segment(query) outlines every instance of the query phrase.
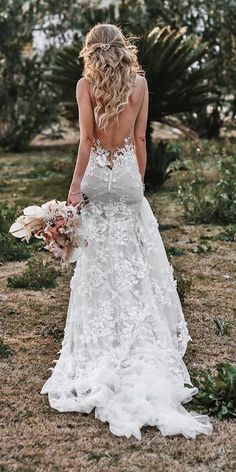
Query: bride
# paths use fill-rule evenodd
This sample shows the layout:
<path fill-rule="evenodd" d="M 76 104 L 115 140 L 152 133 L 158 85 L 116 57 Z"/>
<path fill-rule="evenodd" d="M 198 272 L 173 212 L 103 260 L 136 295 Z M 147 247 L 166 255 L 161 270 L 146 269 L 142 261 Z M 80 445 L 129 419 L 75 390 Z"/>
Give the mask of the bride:
<path fill-rule="evenodd" d="M 118 27 L 108 24 L 98 24 L 89 31 L 80 55 L 84 60 L 84 74 L 77 84 L 76 95 L 79 111 L 80 139 L 77 160 L 67 202 L 81 209 L 81 223 L 78 229 L 81 242 L 78 253 L 78 258 L 70 286 L 71 290 L 63 342 L 50 377 L 46 381 L 40 393 L 48 395 L 50 406 L 61 412 L 95 413 L 96 418 L 109 424 L 110 431 L 115 435 L 141 439 L 141 428 L 145 425 L 156 426 L 164 436 L 181 434 L 188 438 L 195 438 L 198 433 L 211 434 L 212 427 L 208 417 L 185 409 L 182 404 L 190 401 L 198 388 L 190 387 L 191 381 L 183 359 L 190 338 L 177 291 L 172 268 L 169 264 L 159 231 L 156 219 L 144 194 L 144 179 L 146 163 L 146 148 L 145 137 L 148 109 L 148 91 L 147 82 L 137 60 L 137 50 L 124 36 Z"/>

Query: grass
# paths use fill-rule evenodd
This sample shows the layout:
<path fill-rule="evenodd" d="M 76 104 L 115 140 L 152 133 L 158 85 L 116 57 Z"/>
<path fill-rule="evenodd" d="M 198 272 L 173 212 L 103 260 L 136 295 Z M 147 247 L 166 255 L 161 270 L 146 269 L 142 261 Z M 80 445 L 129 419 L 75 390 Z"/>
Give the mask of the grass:
<path fill-rule="evenodd" d="M 236 468 L 236 456 L 235 421 L 231 419 L 223 422 L 213 417 L 214 434 L 210 437 L 198 436 L 195 442 L 182 437 L 164 438 L 155 427 L 143 427 L 142 441 L 112 436 L 107 424 L 94 418 L 94 414 L 60 413 L 50 408 L 47 397 L 39 394 L 41 387 L 50 374 L 49 369 L 57 358 L 63 336 L 70 291 L 69 285 L 73 270 L 63 271 L 53 288 L 41 290 L 16 289 L 7 285 L 8 277 L 20 276 L 27 268 L 27 261 L 14 261 L 3 264 L 0 273 L 0 313 L 3 344 L 8 346 L 14 354 L 2 359 L 1 373 L 2 377 L 1 391 L 2 419 L 4 426 L 1 439 L 3 454 L 0 465 L 4 472 L 10 472 L 15 470 L 39 472 L 43 471 L 56 472 L 66 471 L 75 472 L 151 472 L 233 472 Z M 184 304 L 184 312 L 193 341 L 189 344 L 185 360 L 190 371 L 196 373 L 201 369 L 215 371 L 217 364 L 227 362 L 235 365 L 235 339 L 236 333 L 234 303 L 235 258 L 232 241 L 216 238 L 228 229 L 222 225 L 198 224 L 193 225 L 187 224 L 183 217 L 183 209 L 176 197 L 178 185 L 189 180 L 188 171 L 175 171 L 159 194 L 149 194 L 148 198 L 160 224 L 160 230 L 165 246 L 183 250 L 181 257 L 173 257 L 173 264 L 178 283 L 178 289 Z M 34 151 L 21 155 L 3 155 L 0 159 L 0 170 L 5 183 L 0 192 L 0 199 L 4 204 L 23 207 L 30 203 L 42 203 L 49 198 L 66 198 L 71 172 L 71 151 L 54 149 L 45 151 Z M 203 154 L 201 162 L 205 176 L 210 179 L 212 175 L 212 148 L 217 155 L 225 145 L 212 142 L 210 148 L 208 143 L 203 143 Z M 190 158 L 192 151 L 190 144 L 186 143 L 181 152 L 189 170 L 193 164 Z M 219 319 L 224 326 L 231 325 L 228 334 L 218 335 L 214 319 Z M 205 252 L 191 252 L 194 246 L 210 244 L 212 250 Z M 32 247 L 32 255 L 41 260 L 44 256 Z M 65 164 L 56 168 L 50 163 L 57 160 Z M 232 154 L 236 143 L 226 143 Z M 43 169 L 49 173 L 46 180 L 43 174 Z M 188 408 L 196 409 L 195 405 Z"/>
<path fill-rule="evenodd" d="M 186 297 L 190 291 L 192 283 L 192 278 L 187 275 L 183 275 L 185 274 L 178 273 L 177 276 L 177 288 L 178 294 L 180 298 L 182 304 L 186 303 L 185 302 Z"/>
<path fill-rule="evenodd" d="M 228 336 L 230 333 L 232 323 L 225 321 L 220 320 L 222 319 L 216 318 L 215 318 L 214 321 L 216 327 L 216 331 L 219 336 Z"/>
<path fill-rule="evenodd" d="M 57 278 L 60 272 L 53 267 L 51 263 L 45 261 L 35 257 L 28 261 L 26 269 L 22 273 L 8 277 L 7 282 L 9 287 L 15 288 L 24 288 L 32 290 L 40 290 L 43 288 L 50 288 L 55 287 Z"/>

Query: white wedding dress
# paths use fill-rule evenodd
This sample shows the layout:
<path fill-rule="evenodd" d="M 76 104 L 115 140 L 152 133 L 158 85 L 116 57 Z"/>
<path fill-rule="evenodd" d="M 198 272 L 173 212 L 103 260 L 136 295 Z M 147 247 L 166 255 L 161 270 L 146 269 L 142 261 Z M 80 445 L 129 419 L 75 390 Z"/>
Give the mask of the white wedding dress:
<path fill-rule="evenodd" d="M 199 433 L 211 434 L 212 427 L 208 417 L 194 412 L 188 412 L 181 404 L 191 400 L 198 388 L 184 386 L 192 383 L 182 358 L 190 338 L 177 291 L 172 268 L 169 264 L 159 231 L 157 221 L 143 192 L 143 185 L 131 136 L 113 153 L 112 167 L 108 158 L 110 152 L 95 139 L 88 165 L 81 183 L 82 190 L 87 196 L 90 202 L 82 208 L 82 220 L 79 230 L 81 245 L 78 250 L 78 258 L 70 286 L 71 291 L 63 341 L 59 358 L 55 362 L 51 375 L 43 386 L 40 393 L 47 394 L 51 407 L 61 412 L 73 412 L 90 413 L 95 407 L 95 417 L 104 422 L 108 422 L 110 430 L 114 435 L 141 438 L 141 428 L 145 425 L 156 426 L 164 436 L 180 434 L 192 439 Z"/>

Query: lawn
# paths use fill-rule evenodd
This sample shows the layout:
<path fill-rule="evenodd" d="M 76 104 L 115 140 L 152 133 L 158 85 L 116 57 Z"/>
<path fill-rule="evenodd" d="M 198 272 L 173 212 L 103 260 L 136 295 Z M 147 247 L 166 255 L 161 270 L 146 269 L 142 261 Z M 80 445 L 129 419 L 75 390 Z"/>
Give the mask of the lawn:
<path fill-rule="evenodd" d="M 117 472 L 159 471 L 182 472 L 202 471 L 211 472 L 236 470 L 236 426 L 233 420 L 222 421 L 212 418 L 214 431 L 211 437 L 198 436 L 196 440 L 188 440 L 182 437 L 165 438 L 153 427 L 143 427 L 142 440 L 119 438 L 110 434 L 108 425 L 95 419 L 93 414 L 59 413 L 49 407 L 47 396 L 40 395 L 41 387 L 50 374 L 49 369 L 57 358 L 63 336 L 69 297 L 69 284 L 73 271 L 72 267 L 60 273 L 55 287 L 36 290 L 14 288 L 8 285 L 8 278 L 21 273 L 27 264 L 27 260 L 2 263 L 0 273 L 0 310 L 2 344 L 0 346 L 1 366 L 2 455 L 0 465 L 0 472 L 20 471 L 25 472 L 65 471 L 76 472 Z M 185 295 L 184 311 L 192 339 L 184 359 L 191 373 L 204 368 L 210 368 L 213 372 L 218 362 L 236 363 L 235 344 L 236 333 L 235 322 L 235 253 L 233 249 L 235 242 L 219 239 L 219 235 L 226 230 L 223 226 L 206 224 L 187 224 L 183 216 L 183 208 L 178 196 L 178 185 L 184 185 L 189 177 L 189 172 L 199 164 L 192 161 L 186 144 L 183 167 L 175 170 L 160 192 L 146 195 L 160 224 L 160 230 L 172 264 L 178 277 L 183 274 L 191 283 L 190 291 Z M 53 198 L 65 200 L 73 167 L 75 150 L 73 146 L 35 149 L 23 154 L 4 154 L 0 156 L 1 189 L 0 201 L 21 208 L 29 204 L 42 203 Z M 203 150 L 202 171 L 210 179 L 214 177 L 212 162 L 206 146 Z M 52 259 L 47 252 L 33 245 L 29 247 L 33 255 L 48 262 Z M 221 337 L 215 323 L 216 318 L 229 327 Z M 53 265 L 59 270 L 57 261 Z M 189 409 L 197 407 L 189 405 Z"/>

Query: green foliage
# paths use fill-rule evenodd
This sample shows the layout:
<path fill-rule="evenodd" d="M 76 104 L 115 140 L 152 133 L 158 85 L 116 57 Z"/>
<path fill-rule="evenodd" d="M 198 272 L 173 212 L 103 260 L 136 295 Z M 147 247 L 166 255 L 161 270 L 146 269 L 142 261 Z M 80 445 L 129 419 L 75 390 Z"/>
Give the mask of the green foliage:
<path fill-rule="evenodd" d="M 21 274 L 8 277 L 8 286 L 14 288 L 25 288 L 35 290 L 39 290 L 43 288 L 55 287 L 57 277 L 61 274 L 51 264 L 46 262 L 43 260 L 35 258 L 29 259 L 29 261 L 25 270 Z"/>
<path fill-rule="evenodd" d="M 78 110 L 75 98 L 75 90 L 78 79 L 82 76 L 83 66 L 82 62 L 78 58 L 79 51 L 82 49 L 82 44 L 81 40 L 77 40 L 76 44 L 64 47 L 56 52 L 53 63 L 51 67 L 51 71 L 48 77 L 51 82 L 57 87 L 59 86 L 60 94 L 59 99 L 62 106 L 62 113 L 73 123 L 78 121 Z"/>
<path fill-rule="evenodd" d="M 145 175 L 145 184 L 147 190 L 155 191 L 159 189 L 164 182 L 169 178 L 173 170 L 171 164 L 180 158 L 179 142 L 172 142 L 162 141 L 158 143 L 151 143 L 151 148 L 149 149 L 149 153 L 146 172 Z"/>
<path fill-rule="evenodd" d="M 211 89 L 208 79 L 213 75 L 213 63 L 207 60 L 206 54 L 207 50 L 207 43 L 201 43 L 196 36 L 187 34 L 185 28 L 179 29 L 173 29 L 168 26 L 161 28 L 156 26 L 147 36 L 140 46 L 140 56 L 141 62 L 146 72 L 150 90 L 152 94 L 152 98 L 150 101 L 150 121 L 162 121 L 168 115 L 183 113 L 190 111 L 194 111 L 212 101 L 210 94 Z"/>
<path fill-rule="evenodd" d="M 232 159 L 224 160 L 220 161 L 220 180 L 216 183 L 216 187 L 214 195 L 217 203 L 216 208 L 216 219 L 226 224 L 229 223 L 234 223 L 236 219 L 236 157 L 232 157 Z"/>
<path fill-rule="evenodd" d="M 27 2 L 27 5 L 20 0 L 12 2 L 4 0 L 4 15 L 0 15 L 0 119 L 1 123 L 0 130 L 0 145 L 10 150 L 17 151 L 22 151 L 28 144 L 31 139 L 51 122 L 53 112 L 55 109 L 55 94 L 46 81 L 46 74 L 50 61 L 50 50 L 42 56 L 32 49 L 33 30 L 37 21 L 37 5 L 33 2 Z"/>
<path fill-rule="evenodd" d="M 229 334 L 231 326 L 231 323 L 226 321 L 223 321 L 218 318 L 215 318 L 214 320 L 216 327 L 216 331 L 219 336 L 224 336 Z"/>
<path fill-rule="evenodd" d="M 236 225 L 233 225 L 226 228 L 226 229 L 218 234 L 217 239 L 223 241 L 228 241 L 232 242 L 235 241 L 236 237 Z"/>
<path fill-rule="evenodd" d="M 199 391 L 193 401 L 204 409 L 206 413 L 216 416 L 221 420 L 236 416 L 236 368 L 229 364 L 225 363 L 222 363 L 217 366 L 217 372 L 214 376 L 207 370 L 200 372 L 200 374 L 194 378 L 194 384 L 198 387 Z"/>
<path fill-rule="evenodd" d="M 177 289 L 180 300 L 182 304 L 184 304 L 186 296 L 190 291 L 192 283 L 192 278 L 187 275 L 181 274 L 177 274 Z"/>
<path fill-rule="evenodd" d="M 194 253 L 196 253 L 200 254 L 210 252 L 212 249 L 210 245 L 208 244 L 199 244 L 195 246 L 190 250 Z"/>
<path fill-rule="evenodd" d="M 218 162 L 219 172 L 218 180 L 215 182 L 208 183 L 204 177 L 198 177 L 182 187 L 179 188 L 179 193 L 184 209 L 184 215 L 187 221 L 194 223 L 212 223 L 229 224 L 235 222 L 236 208 L 236 162 L 234 157 L 228 155 L 228 157 Z"/>
<path fill-rule="evenodd" d="M 170 247 L 166 249 L 167 255 L 170 257 L 177 256 L 181 256 L 183 255 L 185 251 L 183 249 L 173 246 L 174 247 Z"/>
<path fill-rule="evenodd" d="M 13 352 L 9 345 L 5 342 L 3 338 L 1 336 L 0 341 L 0 358 L 8 358 L 12 356 L 13 354 Z"/>
<path fill-rule="evenodd" d="M 187 221 L 193 223 L 207 223 L 213 221 L 215 216 L 215 207 L 212 192 L 207 192 L 203 190 L 206 185 L 206 180 L 202 177 L 197 177 L 190 182 L 179 188 L 179 193 L 184 209 L 184 215 Z"/>
<path fill-rule="evenodd" d="M 3 203 L 0 203 L 0 232 L 3 233 L 4 233 L 8 232 L 10 224 L 13 223 L 13 222 L 17 216 L 17 207 L 13 206 L 8 206 Z"/>
<path fill-rule="evenodd" d="M 28 259 L 31 255 L 31 254 L 30 250 L 28 246 L 23 246 L 23 244 L 18 240 L 14 238 L 9 234 L 4 235 L 0 234 L 0 263 L 3 263 L 7 261 L 20 261 Z"/>
<path fill-rule="evenodd" d="M 19 261 L 24 260 L 29 258 L 31 253 L 29 247 L 24 245 L 17 239 L 13 237 L 8 232 L 11 225 L 14 221 L 18 215 L 18 211 L 16 207 L 9 207 L 0 202 L 0 263 L 4 263 L 6 261 L 12 261 L 16 260 Z"/>

